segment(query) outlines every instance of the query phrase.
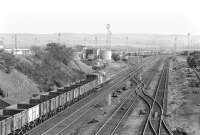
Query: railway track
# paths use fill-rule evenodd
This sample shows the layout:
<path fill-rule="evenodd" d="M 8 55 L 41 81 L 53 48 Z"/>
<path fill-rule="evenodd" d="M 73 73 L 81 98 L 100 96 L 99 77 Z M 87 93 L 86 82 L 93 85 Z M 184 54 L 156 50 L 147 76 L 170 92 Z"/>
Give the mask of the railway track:
<path fill-rule="evenodd" d="M 142 91 L 141 92 L 143 93 L 136 93 L 139 95 L 140 99 L 144 100 L 143 101 L 147 106 L 149 111 L 148 114 L 150 114 L 150 110 L 152 106 L 152 104 L 154 100 L 154 98 L 149 95 L 144 91 L 144 87 L 141 87 Z M 145 135 L 144 132 L 144 131 L 147 127 L 148 125 L 149 127 L 149 128 L 153 134 L 157 135 L 156 131 L 153 126 L 151 120 L 150 122 L 147 118 L 145 121 L 145 124 L 142 130 L 142 133 L 140 134 Z M 165 121 L 163 119 L 162 123 L 164 126 L 165 130 L 168 130 L 169 134 L 172 135 L 172 131 L 171 131 Z M 156 101 L 155 100 L 155 104 L 161 108 L 160 104 Z M 161 132 L 160 135 L 162 135 Z M 143 83 L 142 81 L 141 83 Z"/>
<path fill-rule="evenodd" d="M 197 77 L 200 82 L 200 75 L 197 70 L 197 68 L 194 68 L 193 70 Z"/>
<path fill-rule="evenodd" d="M 135 92 L 136 97 L 127 98 L 127 99 L 122 105 L 118 107 L 115 111 L 98 129 L 94 135 L 115 135 L 118 131 L 119 128 L 121 124 L 134 109 L 135 106 L 139 97 L 142 98 L 142 97 L 137 91 L 144 88 L 144 83 L 137 80 L 134 81 L 138 84 L 136 89 Z M 144 80 L 147 84 L 147 86 L 149 85 L 152 79 L 153 73 L 151 73 L 149 77 Z M 153 68 L 157 68 L 161 63 L 162 59 L 154 65 Z M 127 106 L 128 107 L 123 107 L 123 106 Z M 146 103 L 148 104 L 148 100 Z M 150 110 L 150 106 L 149 104 L 149 108 Z M 124 109 L 125 108 L 127 109 Z"/>
<path fill-rule="evenodd" d="M 151 134 L 156 135 L 172 135 L 172 133 L 170 129 L 168 127 L 165 121 L 164 122 L 164 118 L 166 111 L 166 97 L 168 86 L 168 75 L 169 61 L 170 60 L 166 59 L 165 63 L 161 72 L 160 77 L 157 84 L 154 94 L 154 96 L 152 97 L 145 93 L 144 89 L 145 85 L 142 81 L 141 83 L 143 84 L 142 91 L 140 94 L 140 98 L 147 104 L 149 111 L 142 130 L 141 135 Z M 140 81 L 136 79 L 136 81 L 137 81 L 139 82 Z"/>
<path fill-rule="evenodd" d="M 95 93 L 92 94 L 85 98 L 80 100 L 80 102 L 78 102 L 71 106 L 67 109 L 61 112 L 57 115 L 46 121 L 29 132 L 26 134 L 31 135 L 52 135 L 61 134 L 61 131 L 65 131 L 70 123 L 74 123 L 76 119 L 70 119 L 72 118 L 76 118 L 80 115 L 78 114 L 84 114 L 87 110 L 88 109 L 85 109 L 89 107 L 97 101 L 99 96 L 104 96 L 108 94 L 104 91 L 110 92 L 114 89 L 115 89 L 121 86 L 122 82 L 129 78 L 127 76 L 132 73 L 136 73 L 147 63 L 143 64 L 142 64 L 133 69 L 128 69 L 125 71 L 123 71 L 115 77 L 105 86 Z M 64 124 L 65 126 L 62 125 Z"/>
<path fill-rule="evenodd" d="M 135 101 L 136 100 L 134 95 L 132 93 L 130 97 L 129 95 L 129 98 L 125 98 L 120 104 L 117 108 L 113 113 L 114 114 L 119 113 L 121 113 L 119 114 L 123 117 L 117 117 L 113 118 L 116 120 L 117 119 L 121 121 L 123 120 L 128 113 L 129 112 L 131 111 L 131 107 L 132 107 L 134 106 L 133 101 L 133 100 Z M 56 134 L 54 135 L 62 135 L 66 134 L 70 127 L 71 126 L 67 126 L 61 130 Z M 138 68 L 137 69 L 137 70 L 129 72 L 128 74 L 130 75 L 127 77 L 127 74 L 125 78 L 127 79 L 128 77 L 129 79 L 129 77 L 134 75 L 135 72 L 135 74 L 144 66 L 142 65 Z M 119 126 L 120 121 L 119 124 L 117 121 L 113 122 L 115 121 L 111 122 L 112 124 L 115 123 L 114 125 L 116 125 L 116 126 L 114 130 L 113 129 L 111 133 L 114 134 L 114 132 L 117 128 L 116 127 Z M 123 111 L 123 109 L 121 112 L 117 112 L 119 111 L 121 107 L 124 107 L 124 105 L 127 111 Z M 116 84 L 116 81 L 114 86 L 118 86 L 115 89 L 119 86 L 121 85 L 118 81 Z M 76 120 L 75 120 L 71 123 L 74 124 L 78 121 Z M 131 106 L 130 108 L 129 104 L 131 104 Z M 115 115 L 111 115 L 113 116 Z M 109 120 L 111 120 L 110 118 Z M 62 126 L 61 124 L 60 126 Z M 107 134 L 106 132 L 105 134 Z M 129 99 L 130 98 L 132 99 Z"/>
<path fill-rule="evenodd" d="M 94 135 L 114 135 L 116 132 L 118 128 L 122 122 L 134 108 L 136 104 L 137 98 L 138 100 L 138 95 L 133 93 L 134 94 L 129 95 L 128 98 L 125 99 L 121 105 L 116 108 L 116 109 L 108 119 L 99 127 L 98 128 Z"/>

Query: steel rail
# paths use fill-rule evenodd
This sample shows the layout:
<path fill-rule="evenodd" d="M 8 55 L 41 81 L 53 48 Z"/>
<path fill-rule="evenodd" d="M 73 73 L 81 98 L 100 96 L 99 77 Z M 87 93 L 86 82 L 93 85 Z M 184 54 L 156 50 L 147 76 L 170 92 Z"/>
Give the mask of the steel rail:
<path fill-rule="evenodd" d="M 148 104 L 148 102 L 145 98 L 141 96 L 146 102 L 149 107 L 149 112 L 146 120 L 145 121 L 145 125 L 142 131 L 142 135 L 146 134 L 145 133 L 145 131 L 149 123 L 150 128 L 152 131 L 154 135 L 156 135 L 157 134 L 155 129 L 152 124 L 151 121 L 148 120 L 148 117 L 150 113 L 150 110 L 152 106 L 149 102 Z M 145 84 L 144 85 L 143 81 L 140 80 L 135 77 L 136 78 L 133 78 L 135 81 L 142 84 L 142 93 L 145 95 L 143 96 L 150 97 L 151 100 L 151 97 L 145 94 L 147 93 L 144 92 Z"/>
<path fill-rule="evenodd" d="M 118 128 L 125 118 L 130 111 L 130 110 L 135 104 L 135 102 L 133 102 L 130 106 L 126 112 L 117 124 L 114 129 L 111 133 L 110 135 L 114 135 L 116 132 Z M 138 91 L 138 88 L 143 90 L 143 84 L 141 82 L 140 84 L 139 82 L 138 87 L 135 91 L 135 92 L 137 96 L 136 98 L 141 97 L 139 98 L 144 98 L 142 96 L 138 94 L 137 89 Z M 149 105 L 149 109 L 151 105 L 147 103 L 149 102 L 147 101 L 145 102 Z M 142 86 L 140 86 L 141 84 Z"/>
<path fill-rule="evenodd" d="M 145 58 L 144 63 L 140 64 L 142 65 L 136 66 L 135 65 L 134 69 L 129 67 L 130 68 L 127 68 L 118 73 L 113 76 L 112 76 L 110 80 L 113 80 L 110 82 L 116 83 L 114 84 L 119 84 L 119 82 L 121 82 L 127 79 L 128 78 L 123 76 L 127 76 L 125 75 L 130 74 L 128 75 L 132 74 L 130 75 L 134 74 L 131 72 L 137 73 L 141 68 L 147 64 L 147 61 L 153 59 L 153 57 L 147 59 L 146 60 Z M 40 130 L 40 129 L 38 128 L 42 125 L 44 125 L 54 118 L 55 117 L 51 117 L 51 118 L 47 120 L 42 123 L 41 124 L 40 126 L 39 125 L 34 128 L 26 133 L 27 134 L 33 134 L 35 132 L 33 131 Z M 42 133 L 42 135 L 43 135 L 54 128 L 59 124 L 61 123 L 61 121 L 57 123 L 53 126 L 54 127 L 49 128 Z M 69 107 L 76 106 L 74 105 L 79 104 L 79 102 L 77 102 L 71 106 Z M 111 89 L 114 87 L 118 85 L 114 85 L 108 88 Z M 94 96 L 93 94 L 90 95 L 86 98 L 88 98 L 93 95 Z M 97 97 L 102 94 L 99 94 L 94 97 Z M 80 110 L 82 108 L 78 108 L 80 109 L 76 110 L 76 112 Z M 71 117 L 75 112 L 70 115 Z M 106 88 L 104 87 L 100 89 Z M 62 110 L 61 114 L 63 112 Z M 69 118 L 68 116 L 67 118 Z M 33 133 L 31 133 L 32 131 Z M 119 79 L 121 80 L 118 80 Z"/>
<path fill-rule="evenodd" d="M 168 76 L 168 60 L 167 63 L 165 66 L 165 70 L 164 83 L 165 81 L 164 85 L 164 89 L 162 93 L 163 93 L 163 97 L 161 101 L 163 103 L 159 103 L 158 101 L 159 106 L 161 110 L 161 115 L 159 121 L 158 131 L 158 135 L 162 134 L 161 133 L 161 125 L 163 120 L 164 108 L 165 99 L 166 95 L 165 96 L 166 89 L 168 85 L 168 78 L 167 80 Z"/>
<path fill-rule="evenodd" d="M 127 111 L 125 113 L 120 120 L 120 122 L 119 120 L 116 126 L 115 126 L 113 131 L 112 131 L 110 135 L 114 135 L 117 129 L 121 123 L 128 113 L 130 109 L 131 109 L 134 104 L 133 102 L 129 107 Z M 138 81 L 137 80 L 138 84 L 138 88 L 142 88 L 143 91 L 144 83 L 142 83 Z M 103 128 L 104 127 L 105 127 L 107 123 L 104 123 L 103 127 L 101 129 L 100 127 L 100 131 L 99 129 L 95 135 L 99 135 L 98 134 Z M 150 122 L 150 126 L 152 130 L 156 133 L 156 132 L 152 125 L 151 120 Z M 136 93 L 136 95 L 140 96 L 137 94 L 137 90 L 135 91 Z M 151 104 L 149 107 L 151 108 Z M 114 113 L 113 117 L 115 115 Z M 107 120 L 110 121 L 110 120 L 111 119 Z M 133 79 L 135 79 L 134 77 Z"/>
<path fill-rule="evenodd" d="M 114 85 L 109 88 L 110 89 L 114 88 L 112 87 L 116 87 L 119 85 L 117 84 L 121 84 L 118 82 L 121 82 L 127 79 L 127 74 L 129 74 L 133 72 L 135 72 L 135 73 L 139 71 L 145 64 L 145 63 L 139 66 L 134 68 L 135 69 L 129 69 L 131 68 L 121 71 L 121 72 L 116 74 L 116 78 L 113 77 L 112 80 L 114 84 Z M 42 123 L 31 130 L 26 133 L 27 135 L 31 133 L 33 130 L 37 130 L 40 126 L 45 124 L 47 123 L 55 117 L 52 117 Z M 49 131 L 54 128 L 63 121 L 65 120 L 63 120 L 59 122 L 52 127 L 48 129 L 44 132 L 41 134 L 43 135 Z M 74 114 L 78 111 L 82 109 L 82 107 L 80 108 L 70 115 L 71 116 L 66 117 L 66 119 L 73 115 Z M 70 107 L 74 106 L 80 103 L 78 102 L 75 103 L 71 106 Z M 94 95 L 92 95 L 92 94 L 86 97 L 88 98 Z M 81 101 L 85 99 L 86 98 L 79 100 Z M 96 96 L 102 95 L 100 94 Z M 89 101 L 88 105 L 90 103 Z M 62 110 L 61 114 L 63 112 Z M 119 75 L 122 74 L 121 76 Z M 103 89 L 102 87 L 101 89 Z M 126 73 L 127 72 L 129 73 Z M 121 80 L 118 80 L 119 79 Z M 117 82 L 119 83 L 116 83 Z"/>
<path fill-rule="evenodd" d="M 74 112 L 69 116 L 64 119 L 56 124 L 52 127 L 43 133 L 42 135 L 44 135 L 54 128 L 56 127 L 67 119 L 73 115 L 75 115 L 76 112 L 81 111 L 81 109 L 82 109 L 97 99 L 95 98 L 93 99 L 84 105 L 80 108 Z M 116 84 L 109 88 L 112 89 L 113 87 L 117 87 L 121 84 L 119 83 L 114 83 Z M 58 134 L 62 133 L 60 132 L 58 133 L 56 134 Z M 62 130 L 63 132 L 66 128 L 63 130 Z M 85 112 L 84 110 L 83 114 Z M 120 82 L 122 81 L 117 81 Z M 97 94 L 97 96 L 98 96 L 98 95 Z M 78 102 L 77 103 L 78 105 Z"/>
<path fill-rule="evenodd" d="M 151 116 L 152 111 L 154 104 L 155 104 L 158 91 L 159 86 L 161 82 L 161 79 L 163 75 L 163 73 L 164 69 L 163 71 L 162 69 L 161 74 L 158 81 L 155 91 L 155 96 L 153 97 L 153 101 L 152 105 L 150 109 L 150 113 L 148 114 L 144 129 L 142 132 L 142 135 L 144 135 L 147 127 L 148 122 L 150 122 L 152 124 L 150 120 L 149 120 Z M 157 133 L 154 127 L 153 126 L 154 132 L 155 130 L 154 134 L 157 135 Z"/>
<path fill-rule="evenodd" d="M 148 102 L 143 96 L 139 95 L 142 100 L 146 103 L 149 109 L 149 114 L 150 112 L 151 104 L 149 103 Z M 154 135 L 156 134 L 156 132 L 154 128 L 153 127 L 152 123 L 149 121 L 148 120 L 147 118 L 145 122 L 146 123 L 147 122 L 148 123 L 149 122 L 150 128 L 152 131 Z M 142 135 L 146 134 L 143 132 L 142 132 Z M 143 89 L 142 90 L 143 92 Z"/>
<path fill-rule="evenodd" d="M 151 107 L 150 105 L 151 109 L 152 109 L 155 104 L 157 104 L 161 111 L 160 120 L 159 119 L 158 135 L 160 135 L 161 123 L 162 123 L 164 127 L 168 134 L 172 135 L 173 134 L 172 132 L 166 124 L 163 118 L 164 111 L 163 107 L 164 107 L 165 96 L 166 98 L 165 94 L 166 90 L 165 90 L 168 85 L 169 84 L 165 82 L 168 82 L 168 76 L 167 78 L 168 72 L 168 62 L 167 60 L 167 65 L 165 62 L 163 69 L 161 73 L 161 78 L 160 76 L 158 84 L 156 88 L 156 90 L 157 88 L 156 93 L 154 97 L 152 97 L 147 94 L 146 93 L 143 88 L 142 92 L 143 94 L 152 100 L 153 100 L 153 103 Z M 156 100 L 157 96 L 157 90 L 158 90 L 160 86 L 158 86 L 162 83 L 160 83 L 162 78 L 163 78 L 164 75 L 164 79 L 165 83 L 164 82 L 165 87 L 163 88 L 165 88 L 163 92 L 164 96 L 163 94 L 163 98 L 161 102 L 162 102 L 162 105 Z M 147 127 L 148 121 L 151 127 L 151 120 L 149 120 L 149 117 L 147 117 L 146 121 L 145 122 L 145 126 L 144 126 L 142 134 L 144 135 L 145 131 Z M 135 78 L 136 81 L 139 82 L 143 83 L 143 86 L 145 86 L 144 82 Z M 157 131 L 156 133 L 154 132 L 154 134 L 157 134 Z M 149 112 L 148 116 L 149 116 L 150 114 Z M 149 102 L 148 105 L 149 107 Z M 152 130 L 154 131 L 156 130 Z"/>
<path fill-rule="evenodd" d="M 200 76 L 198 72 L 196 66 L 193 70 L 195 73 L 199 81 L 200 81 Z"/>
<path fill-rule="evenodd" d="M 127 73 L 125 74 L 129 74 L 131 76 L 137 73 L 146 63 L 143 64 L 139 66 L 135 69 L 130 70 L 129 68 L 130 71 Z M 127 77 L 123 77 L 122 79 L 119 79 L 121 80 L 117 82 L 119 83 L 115 83 L 110 89 L 114 87 L 122 85 L 118 82 L 121 82 L 129 78 L 130 77 L 125 76 Z M 44 133 L 41 135 L 44 135 L 54 128 L 61 123 L 67 119 L 68 117 L 65 119 L 64 119 L 57 124 L 55 125 Z M 80 108 L 79 110 L 86 106 L 88 104 L 93 101 L 94 100 L 91 101 Z M 58 133 L 56 135 L 61 133 L 68 128 L 65 128 Z M 120 76 L 119 78 L 121 78 Z"/>
<path fill-rule="evenodd" d="M 128 98 L 126 98 L 123 102 L 114 112 L 104 123 L 101 127 L 100 125 L 100 127 L 96 132 L 94 135 L 99 135 L 101 131 L 105 128 L 106 128 L 108 121 L 109 123 L 111 119 L 112 120 L 113 117 L 116 116 L 117 113 L 126 102 L 127 101 L 131 99 L 128 99 L 132 96 L 134 95 L 132 94 L 128 96 Z M 118 122 L 116 126 L 114 127 L 114 131 L 112 131 L 112 133 L 115 132 L 117 128 L 116 127 L 117 125 L 118 127 L 118 123 L 121 123 L 119 122 L 122 121 L 122 117 L 121 120 Z M 135 95 L 137 96 L 132 98 L 136 98 L 134 100 L 134 104 L 137 99 L 138 95 Z M 130 110 L 131 107 L 129 106 L 128 110 Z M 135 89 L 136 89 L 139 87 L 137 86 Z M 125 115 L 121 116 L 123 117 Z M 132 107 L 132 104 L 131 105 Z"/>
<path fill-rule="evenodd" d="M 162 120 L 164 127 L 164 129 L 165 127 L 167 131 L 170 135 L 174 135 L 173 134 L 171 130 L 167 125 L 164 119 Z M 149 95 L 145 93 L 147 92 L 143 91 L 142 91 L 144 95 L 148 97 L 149 99 L 153 101 L 153 98 Z M 159 104 L 157 100 L 156 103 L 160 109 L 161 108 L 162 108 L 160 104 Z"/>
<path fill-rule="evenodd" d="M 114 134 L 121 123 L 125 117 L 128 113 L 129 111 L 132 107 L 134 103 L 132 103 L 129 107 L 129 108 L 126 112 L 122 117 L 115 127 L 113 131 L 112 131 L 110 135 L 114 135 Z M 137 80 L 138 84 L 138 88 L 142 88 L 142 91 L 144 86 L 145 86 L 144 83 L 142 83 L 138 81 Z M 99 135 L 97 134 L 100 133 L 101 130 L 105 127 L 107 123 L 104 123 L 103 127 L 101 128 L 99 128 L 101 129 L 97 131 L 95 135 Z M 156 132 L 152 125 L 151 120 L 150 122 L 150 126 L 152 130 L 156 133 Z M 139 96 L 137 93 L 136 91 L 136 95 Z M 112 119 L 107 120 L 109 121 Z M 151 106 L 152 105 L 148 106 L 151 107 Z M 134 77 L 133 79 L 135 79 Z M 143 86 L 140 86 L 141 85 Z"/>
<path fill-rule="evenodd" d="M 165 70 L 164 75 L 164 83 L 165 81 L 164 86 L 165 84 L 163 92 L 161 93 L 163 93 L 163 97 L 161 101 L 162 103 L 162 105 L 157 101 L 154 102 L 157 104 L 161 111 L 161 113 L 159 121 L 158 131 L 158 135 L 162 134 L 161 133 L 161 125 L 162 123 L 164 127 L 168 134 L 173 135 L 173 134 L 172 132 L 166 124 L 163 117 L 164 115 L 164 106 L 166 99 L 165 101 L 166 95 L 166 88 L 168 87 L 168 83 L 165 82 L 168 82 L 168 62 L 167 60 L 167 65 L 165 65 L 164 70 Z M 156 99 L 156 96 L 155 97 Z"/>
<path fill-rule="evenodd" d="M 162 107 L 163 111 L 162 117 L 164 115 L 164 111 L 165 107 L 164 109 L 165 105 L 166 100 L 167 102 L 166 95 L 167 94 L 166 91 L 168 89 L 169 75 L 169 64 L 169 62 L 167 66 L 168 66 L 167 68 L 166 75 L 166 82 L 168 83 L 165 83 L 165 89 L 163 101 L 163 109 Z M 173 135 L 173 134 L 170 128 L 167 126 L 165 121 L 163 117 L 162 122 L 162 124 L 167 132 L 169 133 L 167 134 Z"/>
<path fill-rule="evenodd" d="M 110 135 L 114 135 L 116 132 L 118 128 L 123 121 L 131 110 L 133 106 L 134 108 L 136 104 L 134 103 L 136 102 L 133 102 L 125 113 L 117 124 L 114 129 L 111 133 Z M 137 97 L 136 95 L 135 100 L 137 100 L 138 96 Z"/>

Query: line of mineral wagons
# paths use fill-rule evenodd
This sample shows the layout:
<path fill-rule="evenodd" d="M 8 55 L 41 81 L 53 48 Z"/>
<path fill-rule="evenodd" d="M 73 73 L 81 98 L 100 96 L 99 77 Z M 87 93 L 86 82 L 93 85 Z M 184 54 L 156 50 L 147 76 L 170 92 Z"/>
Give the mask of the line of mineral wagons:
<path fill-rule="evenodd" d="M 107 81 L 106 77 L 105 76 L 103 80 L 99 75 L 94 74 L 92 75 L 87 75 L 86 79 L 77 82 L 65 87 L 59 88 L 53 91 L 39 95 L 39 96 L 33 98 L 33 97 L 26 102 L 9 106 L 1 110 L 0 121 L 0 135 L 22 135 L 34 127 L 53 116 L 59 112 L 67 108 L 67 107 L 93 92 L 94 92 L 96 88 L 100 86 Z"/>

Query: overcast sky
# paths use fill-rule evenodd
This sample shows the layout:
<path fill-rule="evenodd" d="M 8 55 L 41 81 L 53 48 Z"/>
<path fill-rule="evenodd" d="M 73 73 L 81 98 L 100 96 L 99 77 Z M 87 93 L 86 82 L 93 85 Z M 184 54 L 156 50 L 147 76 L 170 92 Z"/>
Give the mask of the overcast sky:
<path fill-rule="evenodd" d="M 60 32 L 73 33 L 105 33 L 105 26 L 107 23 L 111 24 L 111 29 L 112 33 L 147 33 L 170 34 L 185 34 L 189 32 L 192 34 L 200 34 L 200 4 L 199 0 L 97 0 L 29 0 L 1 0 L 0 15 L 0 33 L 10 33 L 14 32 L 19 33 L 56 33 Z"/>

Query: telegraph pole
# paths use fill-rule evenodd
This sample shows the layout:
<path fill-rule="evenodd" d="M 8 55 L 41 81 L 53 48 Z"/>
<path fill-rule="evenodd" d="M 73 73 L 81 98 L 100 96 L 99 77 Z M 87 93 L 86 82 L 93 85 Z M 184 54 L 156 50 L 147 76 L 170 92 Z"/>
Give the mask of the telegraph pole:
<path fill-rule="evenodd" d="M 84 47 L 85 45 L 86 47 L 87 38 L 86 40 L 86 36 L 83 40 Z"/>
<path fill-rule="evenodd" d="M 190 44 L 190 35 L 191 37 L 190 33 L 187 34 L 188 44 L 188 56 L 189 56 Z"/>
<path fill-rule="evenodd" d="M 14 40 L 15 44 L 14 42 L 14 48 L 17 49 L 17 34 L 15 34 L 14 36 Z"/>
<path fill-rule="evenodd" d="M 110 24 L 107 24 L 106 27 L 107 31 L 106 38 L 106 46 L 109 47 L 110 51 L 111 49 L 111 34 L 112 34 L 110 30 L 110 26 L 111 28 Z"/>
<path fill-rule="evenodd" d="M 129 39 L 127 35 L 126 40 L 126 47 L 127 49 L 126 50 L 128 54 L 128 51 Z"/>
<path fill-rule="evenodd" d="M 38 40 L 36 36 L 34 39 L 34 41 L 33 45 L 36 46 L 37 46 L 37 45 Z"/>
<path fill-rule="evenodd" d="M 13 34 L 12 37 L 14 41 L 12 48 L 12 52 L 14 55 L 14 53 L 17 48 L 17 34 Z"/>
<path fill-rule="evenodd" d="M 62 43 L 60 42 L 61 38 L 60 40 L 61 36 L 61 33 L 58 33 L 58 43 Z"/>
<path fill-rule="evenodd" d="M 98 38 L 96 34 L 94 38 L 95 42 L 95 45 L 97 48 L 98 44 Z"/>
<path fill-rule="evenodd" d="M 174 57 L 176 55 L 177 47 L 177 36 L 175 36 L 174 41 Z"/>

